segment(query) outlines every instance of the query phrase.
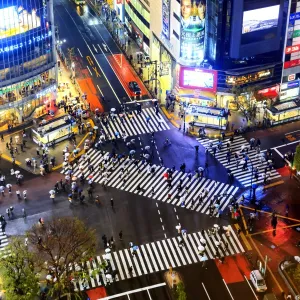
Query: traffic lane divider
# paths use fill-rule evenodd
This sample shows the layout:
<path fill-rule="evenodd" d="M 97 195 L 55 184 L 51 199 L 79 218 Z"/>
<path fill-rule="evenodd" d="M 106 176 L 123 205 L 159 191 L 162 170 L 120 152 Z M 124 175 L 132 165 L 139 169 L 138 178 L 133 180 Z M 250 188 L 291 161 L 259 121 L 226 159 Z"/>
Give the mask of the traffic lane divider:
<path fill-rule="evenodd" d="M 240 234 L 240 236 L 244 243 L 248 251 L 251 251 L 252 249 L 252 248 L 246 237 L 242 231 Z M 234 225 L 236 228 L 237 230 L 239 227 L 239 225 L 238 224 L 234 224 Z"/>

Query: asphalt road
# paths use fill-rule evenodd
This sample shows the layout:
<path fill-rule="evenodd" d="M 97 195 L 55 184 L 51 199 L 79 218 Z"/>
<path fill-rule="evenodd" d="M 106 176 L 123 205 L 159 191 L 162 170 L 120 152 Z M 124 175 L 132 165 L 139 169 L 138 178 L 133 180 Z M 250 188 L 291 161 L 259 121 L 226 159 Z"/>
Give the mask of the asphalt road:
<path fill-rule="evenodd" d="M 221 299 L 228 300 L 240 300 L 242 295 L 243 300 L 252 300 L 256 299 L 247 282 L 243 281 L 226 285 L 223 280 L 219 272 L 215 262 L 212 260 L 206 263 L 204 267 L 202 267 L 202 263 L 176 268 L 176 271 L 180 274 L 185 286 L 185 289 L 189 299 L 217 300 Z M 107 288 L 108 295 L 115 295 L 142 288 L 145 288 L 164 282 L 164 272 L 159 272 L 157 273 L 137 278 L 115 283 L 115 284 Z M 155 288 L 150 290 L 151 299 L 173 299 L 170 296 L 171 291 L 168 286 Z M 141 300 L 150 299 L 145 291 L 132 294 L 130 294 L 130 299 Z M 119 300 L 128 299 L 128 296 L 123 296 L 115 299 Z"/>
<path fill-rule="evenodd" d="M 273 155 L 275 159 L 276 168 L 282 168 L 285 164 L 282 158 L 283 155 L 291 151 L 295 151 L 296 146 L 300 143 L 300 129 L 299 131 L 300 122 L 296 121 L 291 123 L 253 132 L 249 132 L 243 136 L 249 141 L 252 137 L 257 139 L 258 137 L 261 141 L 261 149 L 264 150 L 269 149 L 273 149 Z"/>
<path fill-rule="evenodd" d="M 82 69 L 76 71 L 77 74 L 84 71 L 87 77 L 91 77 L 97 92 L 99 99 L 101 95 L 100 88 L 104 96 L 106 101 L 102 104 L 107 112 L 111 107 L 119 108 L 122 103 L 132 101 L 126 91 L 120 82 L 109 62 L 108 57 L 121 52 L 113 40 L 105 27 L 101 22 L 94 14 L 88 6 L 80 7 L 76 7 L 72 1 L 64 0 L 54 0 L 54 7 L 55 24 L 59 29 L 59 39 L 67 41 L 61 46 L 65 54 L 68 48 L 74 48 L 78 62 Z M 81 76 L 82 74 L 77 75 Z"/>

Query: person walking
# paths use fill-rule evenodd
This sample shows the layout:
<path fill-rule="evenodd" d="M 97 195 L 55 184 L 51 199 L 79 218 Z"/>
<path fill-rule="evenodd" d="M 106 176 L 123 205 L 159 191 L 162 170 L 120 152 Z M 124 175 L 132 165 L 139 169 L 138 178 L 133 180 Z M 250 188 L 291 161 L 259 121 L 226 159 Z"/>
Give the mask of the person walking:
<path fill-rule="evenodd" d="M 122 229 L 119 233 L 119 240 L 122 241 L 123 241 L 123 234 Z"/>
<path fill-rule="evenodd" d="M 106 248 L 107 244 L 107 238 L 105 234 L 102 236 L 103 245 L 104 243 L 104 248 Z"/>
<path fill-rule="evenodd" d="M 114 208 L 114 199 L 112 198 L 110 199 L 111 207 L 113 210 Z"/>

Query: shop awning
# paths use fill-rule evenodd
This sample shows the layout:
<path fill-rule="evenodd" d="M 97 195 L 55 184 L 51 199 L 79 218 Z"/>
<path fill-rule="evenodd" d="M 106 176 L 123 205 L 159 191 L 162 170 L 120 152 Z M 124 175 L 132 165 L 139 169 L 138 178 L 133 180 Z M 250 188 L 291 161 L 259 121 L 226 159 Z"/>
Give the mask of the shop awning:
<path fill-rule="evenodd" d="M 188 98 L 195 98 L 203 100 L 209 100 L 207 101 L 215 100 L 215 98 L 216 94 L 212 92 L 196 90 L 192 89 L 185 89 L 177 87 L 175 89 L 177 93 L 178 96 Z"/>

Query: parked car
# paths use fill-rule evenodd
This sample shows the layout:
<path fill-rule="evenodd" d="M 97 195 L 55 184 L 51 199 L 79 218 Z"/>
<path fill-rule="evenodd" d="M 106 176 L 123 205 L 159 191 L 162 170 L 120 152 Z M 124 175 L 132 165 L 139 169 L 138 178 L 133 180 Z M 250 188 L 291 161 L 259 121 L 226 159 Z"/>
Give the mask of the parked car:
<path fill-rule="evenodd" d="M 129 83 L 129 88 L 135 95 L 139 95 L 141 94 L 141 90 L 137 82 L 133 81 L 132 81 L 130 82 Z"/>

